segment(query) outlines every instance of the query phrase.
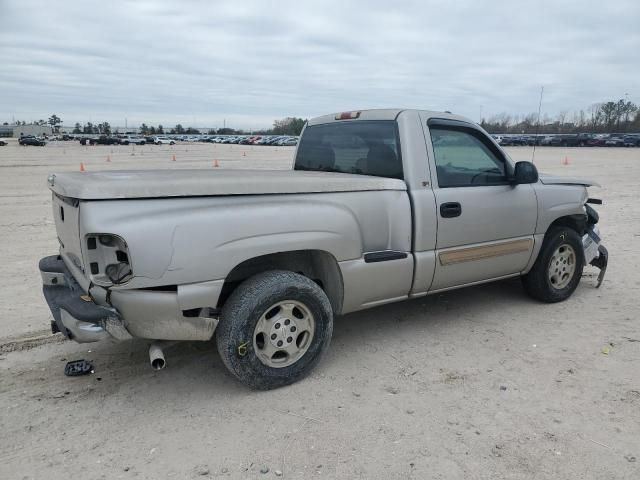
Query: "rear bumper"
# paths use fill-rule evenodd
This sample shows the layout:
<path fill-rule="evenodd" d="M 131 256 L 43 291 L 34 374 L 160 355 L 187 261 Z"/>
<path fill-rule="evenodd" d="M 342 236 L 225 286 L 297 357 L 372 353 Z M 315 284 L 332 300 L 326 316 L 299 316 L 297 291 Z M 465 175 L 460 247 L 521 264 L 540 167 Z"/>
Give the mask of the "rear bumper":
<path fill-rule="evenodd" d="M 67 268 L 60 256 L 49 256 L 40 260 L 39 265 L 43 283 L 43 292 L 54 319 L 51 325 L 53 333 L 60 332 L 66 337 L 80 343 L 95 342 L 112 335 L 117 338 L 132 338 L 124 328 L 120 314 L 113 308 L 97 305 L 87 293 L 77 282 Z"/>
<path fill-rule="evenodd" d="M 203 282 L 182 287 L 186 293 L 180 298 L 179 291 L 153 291 L 142 289 L 120 290 L 109 290 L 92 284 L 75 271 L 83 285 L 79 283 L 60 255 L 44 257 L 39 264 L 43 285 L 43 292 L 54 319 L 51 326 L 54 333 L 60 332 L 68 338 L 80 343 L 93 342 L 109 337 L 124 341 L 133 337 L 157 340 L 211 340 L 218 322 L 217 313 L 210 307 L 223 282 Z"/>

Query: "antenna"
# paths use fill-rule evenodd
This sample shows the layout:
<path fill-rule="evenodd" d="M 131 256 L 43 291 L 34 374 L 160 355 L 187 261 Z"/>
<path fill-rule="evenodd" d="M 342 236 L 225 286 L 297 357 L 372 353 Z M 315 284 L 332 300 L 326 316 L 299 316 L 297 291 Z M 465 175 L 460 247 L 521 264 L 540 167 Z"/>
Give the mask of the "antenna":
<path fill-rule="evenodd" d="M 535 154 L 536 146 L 538 141 L 538 137 L 540 124 L 540 120 L 541 108 L 542 100 L 543 96 L 544 86 L 541 86 L 538 114 L 537 121 L 536 131 L 535 136 L 531 162 L 534 163 Z"/>

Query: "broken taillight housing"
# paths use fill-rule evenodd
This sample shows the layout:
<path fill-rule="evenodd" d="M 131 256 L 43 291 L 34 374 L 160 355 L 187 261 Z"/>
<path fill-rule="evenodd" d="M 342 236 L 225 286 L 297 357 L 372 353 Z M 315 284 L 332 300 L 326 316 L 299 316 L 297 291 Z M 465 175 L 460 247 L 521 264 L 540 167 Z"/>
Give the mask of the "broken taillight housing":
<path fill-rule="evenodd" d="M 104 286 L 117 285 L 125 283 L 130 280 L 133 275 L 127 244 L 123 238 L 117 235 L 111 234 L 91 234 L 86 236 L 85 241 L 84 250 L 91 279 L 95 284 Z"/>

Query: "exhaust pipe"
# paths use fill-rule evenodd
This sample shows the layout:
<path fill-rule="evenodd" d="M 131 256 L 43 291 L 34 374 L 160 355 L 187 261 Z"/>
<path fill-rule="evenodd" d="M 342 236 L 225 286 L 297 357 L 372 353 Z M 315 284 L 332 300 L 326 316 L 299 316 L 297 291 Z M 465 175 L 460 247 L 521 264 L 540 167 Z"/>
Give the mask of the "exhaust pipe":
<path fill-rule="evenodd" d="M 166 367 L 166 363 L 165 357 L 162 349 L 167 346 L 166 342 L 155 342 L 150 345 L 149 350 L 150 363 L 151 367 L 155 370 L 160 370 Z"/>

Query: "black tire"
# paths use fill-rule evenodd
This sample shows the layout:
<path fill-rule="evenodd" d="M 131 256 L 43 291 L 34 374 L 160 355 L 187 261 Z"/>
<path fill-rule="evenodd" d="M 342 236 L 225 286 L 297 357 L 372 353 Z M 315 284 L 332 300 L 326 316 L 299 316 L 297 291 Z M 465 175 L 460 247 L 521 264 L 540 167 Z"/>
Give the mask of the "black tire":
<path fill-rule="evenodd" d="M 244 282 L 234 291 L 223 307 L 221 318 L 216 330 L 216 342 L 218 351 L 226 367 L 244 384 L 254 389 L 267 390 L 291 384 L 305 377 L 318 363 L 330 344 L 333 328 L 333 313 L 331 305 L 324 291 L 313 281 L 303 276 L 292 272 L 274 270 L 255 275 Z M 290 365 L 276 368 L 262 362 L 255 351 L 254 333 L 259 319 L 275 304 L 286 299 L 302 303 L 314 317 L 314 332 L 306 351 L 299 359 Z"/>
<path fill-rule="evenodd" d="M 553 303 L 563 301 L 570 297 L 575 290 L 581 278 L 584 265 L 584 253 L 581 238 L 576 231 L 568 227 L 552 227 L 545 236 L 544 243 L 533 267 L 522 279 L 525 290 L 532 298 L 548 303 Z M 563 245 L 568 245 L 574 250 L 576 263 L 572 278 L 564 288 L 556 288 L 549 279 L 548 271 L 553 253 Z"/>

